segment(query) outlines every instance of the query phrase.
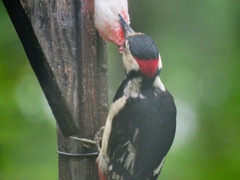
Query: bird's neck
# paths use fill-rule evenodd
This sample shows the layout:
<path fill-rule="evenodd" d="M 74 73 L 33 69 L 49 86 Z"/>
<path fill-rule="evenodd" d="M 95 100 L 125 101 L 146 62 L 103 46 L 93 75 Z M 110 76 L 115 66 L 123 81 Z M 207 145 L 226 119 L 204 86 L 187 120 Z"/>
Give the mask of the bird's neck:
<path fill-rule="evenodd" d="M 128 80 L 124 89 L 124 95 L 128 97 L 132 97 L 135 98 L 137 97 L 144 98 L 144 96 L 143 92 L 146 90 L 151 90 L 149 89 L 155 90 L 153 89 L 158 88 L 162 90 L 163 91 L 165 91 L 165 88 L 161 81 L 160 77 L 158 76 L 157 76 L 150 78 L 145 78 L 147 77 L 140 75 L 142 74 L 131 74 L 127 75 L 127 77 Z"/>

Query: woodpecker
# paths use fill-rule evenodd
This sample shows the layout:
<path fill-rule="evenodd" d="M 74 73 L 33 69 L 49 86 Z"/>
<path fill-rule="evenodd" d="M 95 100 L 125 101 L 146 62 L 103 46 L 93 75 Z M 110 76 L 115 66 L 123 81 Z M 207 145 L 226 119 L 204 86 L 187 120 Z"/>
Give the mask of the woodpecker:
<path fill-rule="evenodd" d="M 102 38 L 107 41 L 115 43 L 119 48 L 119 51 L 122 52 L 124 43 L 125 42 L 124 33 L 118 21 L 118 14 L 120 13 L 128 24 L 130 23 L 129 19 L 128 8 L 128 1 L 126 0 L 95 0 L 94 3 L 94 20 L 95 26 L 99 33 Z"/>
<path fill-rule="evenodd" d="M 121 15 L 119 15 L 119 22 L 126 38 L 124 46 L 123 59 L 123 63 L 126 74 L 126 78 L 119 87 L 111 105 L 103 134 L 101 148 L 97 160 L 99 168 L 99 172 L 100 180 L 156 180 L 160 172 L 167 154 L 173 142 L 176 128 L 176 107 L 172 95 L 166 89 L 160 79 L 159 74 L 162 68 L 162 64 L 159 52 L 156 44 L 152 38 L 146 34 L 134 32 L 130 26 L 125 21 Z"/>

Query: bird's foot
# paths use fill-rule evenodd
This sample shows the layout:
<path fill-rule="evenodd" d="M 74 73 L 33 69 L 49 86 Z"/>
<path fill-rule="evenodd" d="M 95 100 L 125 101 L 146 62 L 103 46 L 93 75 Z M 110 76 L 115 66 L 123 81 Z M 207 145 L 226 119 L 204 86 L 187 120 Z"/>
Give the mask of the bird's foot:
<path fill-rule="evenodd" d="M 88 149 L 98 149 L 96 150 L 100 151 L 100 144 L 101 142 L 104 129 L 104 125 L 102 128 L 101 126 L 99 130 L 95 135 L 94 140 L 92 140 L 84 138 L 80 138 L 72 136 L 69 137 L 72 139 L 74 139 L 79 141 L 83 143 L 84 147 L 86 147 Z"/>
<path fill-rule="evenodd" d="M 98 151 L 100 151 L 100 147 L 101 149 L 100 144 L 101 143 L 104 130 L 105 127 L 103 126 L 99 128 L 99 130 L 95 135 L 94 140 L 96 144 Z"/>

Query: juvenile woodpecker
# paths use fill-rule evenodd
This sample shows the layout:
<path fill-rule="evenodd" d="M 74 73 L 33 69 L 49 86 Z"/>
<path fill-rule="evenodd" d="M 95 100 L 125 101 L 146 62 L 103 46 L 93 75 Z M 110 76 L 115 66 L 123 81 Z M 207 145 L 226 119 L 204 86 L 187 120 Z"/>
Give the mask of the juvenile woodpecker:
<path fill-rule="evenodd" d="M 115 43 L 119 48 L 119 51 L 122 52 L 124 43 L 125 42 L 124 33 L 118 21 L 118 14 L 122 14 L 123 17 L 128 24 L 131 22 L 129 22 L 128 5 L 128 1 L 126 0 L 95 0 L 94 3 L 94 20 L 95 26 L 99 33 L 102 38 L 107 41 Z"/>
<path fill-rule="evenodd" d="M 176 125 L 176 109 L 175 104 L 171 95 L 165 88 L 160 79 L 159 74 L 162 67 L 161 59 L 156 44 L 151 37 L 145 34 L 134 32 L 120 15 L 119 21 L 124 32 L 126 40 L 124 46 L 123 59 L 123 63 L 126 73 L 126 78 L 121 84 L 115 96 L 111 105 L 103 133 L 101 149 L 97 160 L 99 168 L 100 180 L 156 180 L 160 172 L 167 154 L 174 140 Z"/>

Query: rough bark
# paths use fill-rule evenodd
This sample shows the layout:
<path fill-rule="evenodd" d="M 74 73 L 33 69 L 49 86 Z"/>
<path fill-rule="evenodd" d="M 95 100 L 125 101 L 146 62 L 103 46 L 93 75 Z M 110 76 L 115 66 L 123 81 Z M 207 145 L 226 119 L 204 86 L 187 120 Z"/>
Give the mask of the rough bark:
<path fill-rule="evenodd" d="M 58 131 L 58 147 L 60 151 L 72 153 L 83 153 L 88 151 L 78 141 L 67 138 L 70 135 L 92 139 L 105 119 L 108 105 L 107 80 L 107 64 L 106 45 L 98 35 L 94 27 L 93 20 L 93 0 L 69 0 L 61 1 L 57 0 L 49 1 L 20 0 L 11 1 L 7 0 L 3 0 L 13 23 L 20 38 L 32 67 L 37 77 L 59 126 Z M 59 156 L 59 180 L 72 179 L 79 179 L 90 180 L 97 179 L 97 168 L 95 162 L 95 157 L 89 158 L 83 158 Z"/>

